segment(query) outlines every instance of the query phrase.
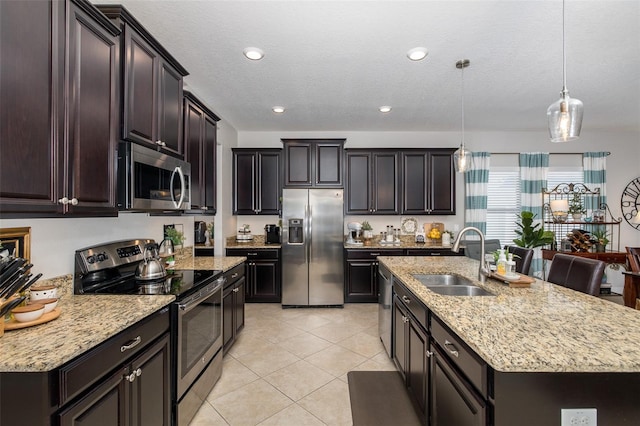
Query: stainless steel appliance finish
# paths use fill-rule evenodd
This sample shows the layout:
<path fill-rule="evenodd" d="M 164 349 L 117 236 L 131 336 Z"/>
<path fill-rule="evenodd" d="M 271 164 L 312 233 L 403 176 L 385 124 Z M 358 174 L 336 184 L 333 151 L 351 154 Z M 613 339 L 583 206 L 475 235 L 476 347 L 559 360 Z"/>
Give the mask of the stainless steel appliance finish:
<path fill-rule="evenodd" d="M 340 306 L 344 305 L 343 234 L 343 189 L 283 189 L 283 218 L 282 251 L 283 265 L 282 306 Z"/>
<path fill-rule="evenodd" d="M 121 142 L 119 146 L 118 159 L 118 206 L 120 210 L 145 211 L 156 211 L 187 210 L 191 208 L 190 199 L 191 191 L 190 183 L 191 167 L 189 163 L 182 160 L 133 143 Z"/>
<path fill-rule="evenodd" d="M 379 335 L 385 349 L 389 357 L 392 357 L 392 311 L 393 303 L 392 274 L 384 267 L 379 264 L 378 271 L 378 287 L 379 291 L 378 310 L 379 315 L 378 319 Z"/>
<path fill-rule="evenodd" d="M 207 231 L 206 223 L 203 221 L 195 221 L 194 224 L 194 242 L 197 244 L 204 244 L 206 241 L 206 236 L 205 232 Z"/>

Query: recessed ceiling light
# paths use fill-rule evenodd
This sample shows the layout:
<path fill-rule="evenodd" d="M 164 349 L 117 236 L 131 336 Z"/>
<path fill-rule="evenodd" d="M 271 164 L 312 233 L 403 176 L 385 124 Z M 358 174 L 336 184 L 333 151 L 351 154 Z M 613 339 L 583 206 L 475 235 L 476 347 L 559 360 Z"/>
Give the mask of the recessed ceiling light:
<path fill-rule="evenodd" d="M 272 109 L 273 112 L 277 114 L 281 114 L 285 112 L 285 108 L 282 106 L 274 106 Z"/>
<path fill-rule="evenodd" d="M 416 47 L 412 49 L 411 49 L 407 52 L 407 56 L 410 60 L 415 61 L 419 61 L 423 59 L 428 55 L 428 51 L 426 48 L 422 47 Z"/>
<path fill-rule="evenodd" d="M 253 60 L 259 60 L 263 58 L 264 57 L 264 53 L 261 49 L 254 47 L 249 47 L 244 49 L 243 53 L 248 59 Z"/>
<path fill-rule="evenodd" d="M 392 109 L 392 107 L 390 106 L 380 106 L 379 109 L 380 112 L 383 113 L 387 113 L 391 111 Z"/>

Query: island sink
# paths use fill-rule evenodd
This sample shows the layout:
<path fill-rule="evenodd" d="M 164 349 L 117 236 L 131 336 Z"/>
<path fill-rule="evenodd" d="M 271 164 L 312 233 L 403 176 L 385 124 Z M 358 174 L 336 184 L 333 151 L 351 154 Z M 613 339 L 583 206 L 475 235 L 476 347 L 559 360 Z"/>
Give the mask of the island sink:
<path fill-rule="evenodd" d="M 461 276 L 453 274 L 413 274 L 413 277 L 430 290 L 440 295 L 459 296 L 494 296 L 494 294 L 476 285 L 470 280 Z"/>

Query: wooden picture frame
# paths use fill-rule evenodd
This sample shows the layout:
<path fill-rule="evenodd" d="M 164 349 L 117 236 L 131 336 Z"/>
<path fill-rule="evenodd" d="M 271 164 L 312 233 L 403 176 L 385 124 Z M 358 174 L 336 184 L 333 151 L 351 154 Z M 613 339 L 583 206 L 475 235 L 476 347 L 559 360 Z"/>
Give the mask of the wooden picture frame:
<path fill-rule="evenodd" d="M 29 227 L 21 227 L 19 228 L 0 228 L 0 243 L 4 248 L 8 248 L 10 254 L 19 257 L 30 260 L 31 256 L 30 248 L 31 244 L 31 234 L 30 236 L 31 228 Z"/>

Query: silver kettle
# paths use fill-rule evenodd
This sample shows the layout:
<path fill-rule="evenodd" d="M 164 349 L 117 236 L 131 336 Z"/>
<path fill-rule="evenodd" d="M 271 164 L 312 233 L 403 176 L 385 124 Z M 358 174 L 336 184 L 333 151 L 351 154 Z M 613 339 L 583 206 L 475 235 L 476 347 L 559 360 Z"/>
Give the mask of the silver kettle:
<path fill-rule="evenodd" d="M 135 278 L 139 280 L 150 280 L 164 278 L 167 274 L 167 273 L 162 262 L 158 256 L 158 245 L 155 243 L 150 243 L 145 246 L 144 256 L 144 260 L 138 264 L 135 274 Z"/>

